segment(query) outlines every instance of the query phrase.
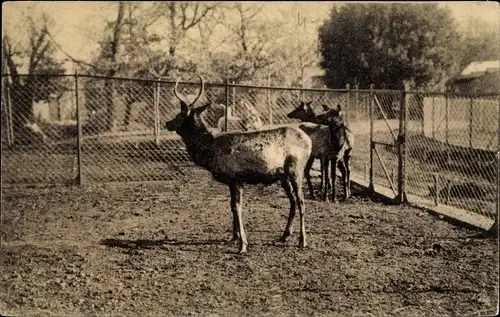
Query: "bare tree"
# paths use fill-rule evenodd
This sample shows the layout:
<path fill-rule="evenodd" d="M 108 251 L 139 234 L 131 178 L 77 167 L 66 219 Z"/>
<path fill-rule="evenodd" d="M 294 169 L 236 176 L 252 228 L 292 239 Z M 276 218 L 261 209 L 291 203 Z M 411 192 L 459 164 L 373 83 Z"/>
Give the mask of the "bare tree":
<path fill-rule="evenodd" d="M 53 26 L 54 22 L 43 12 L 37 16 L 33 15 L 32 12 L 27 12 L 25 24 L 28 29 L 20 30 L 16 39 L 5 33 L 2 39 L 2 63 L 8 71 L 9 77 L 5 83 L 8 87 L 10 92 L 10 99 L 13 111 L 13 124 L 14 134 L 18 136 L 25 134 L 24 128 L 25 124 L 34 122 L 33 105 L 33 101 L 44 100 L 48 100 L 50 94 L 55 93 L 62 88 L 63 84 L 60 79 L 45 77 L 38 77 L 34 74 L 55 75 L 65 73 L 61 63 L 54 59 L 55 48 L 49 37 L 49 27 Z M 27 76 L 20 75 L 20 70 L 23 67 L 27 69 Z M 26 32 L 26 37 L 23 37 L 23 32 Z"/>
<path fill-rule="evenodd" d="M 266 75 L 269 66 L 279 61 L 279 47 L 275 44 L 282 36 L 282 29 L 286 22 L 279 18 L 271 20 L 263 18 L 262 14 L 264 6 L 253 3 L 244 3 L 238 2 L 233 5 L 232 10 L 235 21 L 227 21 L 226 26 L 232 37 L 233 49 L 235 53 L 233 60 L 226 64 L 227 69 L 223 71 L 228 74 L 233 81 L 241 81 L 256 80 L 261 71 L 266 70 Z"/>

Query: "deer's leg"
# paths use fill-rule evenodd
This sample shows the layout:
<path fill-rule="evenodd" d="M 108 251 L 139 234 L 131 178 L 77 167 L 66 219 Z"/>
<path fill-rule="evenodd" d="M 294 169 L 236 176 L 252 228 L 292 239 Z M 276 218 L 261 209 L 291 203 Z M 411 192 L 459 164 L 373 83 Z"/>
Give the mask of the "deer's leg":
<path fill-rule="evenodd" d="M 238 230 L 240 235 L 239 239 L 240 243 L 239 253 L 241 254 L 247 252 L 247 246 L 248 244 L 245 231 L 244 231 L 242 215 L 242 193 L 243 189 L 240 184 L 231 184 L 232 191 L 234 191 L 235 198 L 236 212 L 234 215 L 236 219 L 235 219 L 238 225 Z"/>
<path fill-rule="evenodd" d="M 345 176 L 346 182 L 345 188 L 346 192 L 346 200 L 351 197 L 351 193 L 350 174 L 350 168 L 349 164 L 350 158 L 350 150 L 348 150 L 344 155 L 344 163 L 346 171 L 346 178 Z"/>
<path fill-rule="evenodd" d="M 336 198 L 335 190 L 336 172 L 337 165 L 338 161 L 337 162 L 337 157 L 333 157 L 331 161 L 331 175 L 332 181 L 331 194 L 331 198 L 332 202 L 335 202 Z"/>
<path fill-rule="evenodd" d="M 314 157 L 310 157 L 306 164 L 305 171 L 305 175 L 309 190 L 311 199 L 315 199 L 314 191 L 313 188 L 310 176 L 310 172 L 315 159 Z"/>
<path fill-rule="evenodd" d="M 239 239 L 240 237 L 239 228 L 237 218 L 237 196 L 238 194 L 236 188 L 235 190 L 235 186 L 231 185 L 230 187 L 229 185 L 230 191 L 230 203 L 232 215 L 232 219 L 233 231 L 232 240 L 230 241 L 235 241 Z"/>
<path fill-rule="evenodd" d="M 296 205 L 295 198 L 292 191 L 292 187 L 289 179 L 285 176 L 281 179 L 281 184 L 290 202 L 290 207 L 288 220 L 283 234 L 280 240 L 280 241 L 285 242 L 292 233 L 293 229 L 293 222 L 296 212 Z"/>
<path fill-rule="evenodd" d="M 307 246 L 306 238 L 305 219 L 305 206 L 303 194 L 302 183 L 302 175 L 292 175 L 290 180 L 293 191 L 295 197 L 296 205 L 298 206 L 300 218 L 300 228 L 299 247 L 302 248 Z"/>
<path fill-rule="evenodd" d="M 337 165 L 341 173 L 342 177 L 344 192 L 345 193 L 344 200 L 347 200 L 348 193 L 347 186 L 347 173 L 346 168 L 345 161 L 346 160 L 342 159 L 338 161 Z"/>
<path fill-rule="evenodd" d="M 322 189 L 322 197 L 325 202 L 328 202 L 328 188 L 330 183 L 329 176 L 329 159 L 325 158 L 323 158 L 321 163 L 322 167 L 321 168 L 323 172 L 323 183 L 324 185 Z"/>

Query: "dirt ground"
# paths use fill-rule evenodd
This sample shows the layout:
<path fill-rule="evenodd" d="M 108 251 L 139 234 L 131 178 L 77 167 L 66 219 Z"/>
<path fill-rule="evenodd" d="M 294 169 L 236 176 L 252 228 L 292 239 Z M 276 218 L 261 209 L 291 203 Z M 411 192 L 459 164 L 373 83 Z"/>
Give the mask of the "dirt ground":
<path fill-rule="evenodd" d="M 237 243 L 229 243 L 231 222 L 227 189 L 209 178 L 205 172 L 195 171 L 189 182 L 88 185 L 84 187 L 12 187 L 2 189 L 2 206 L 0 292 L 0 313 L 4 315 L 29 316 L 272 316 L 337 316 L 494 315 L 498 299 L 498 245 L 496 240 L 478 238 L 477 232 L 455 226 L 415 208 L 392 206 L 364 197 L 359 188 L 353 186 L 354 197 L 351 201 L 332 204 L 306 199 L 306 225 L 309 247 L 298 250 L 298 216 L 295 222 L 295 232 L 288 243 L 276 242 L 284 229 L 288 212 L 288 202 L 279 185 L 264 188 L 248 186 L 244 193 L 244 220 L 249 242 L 248 255 L 237 255 Z M 338 197 L 343 194 L 339 186 Z"/>

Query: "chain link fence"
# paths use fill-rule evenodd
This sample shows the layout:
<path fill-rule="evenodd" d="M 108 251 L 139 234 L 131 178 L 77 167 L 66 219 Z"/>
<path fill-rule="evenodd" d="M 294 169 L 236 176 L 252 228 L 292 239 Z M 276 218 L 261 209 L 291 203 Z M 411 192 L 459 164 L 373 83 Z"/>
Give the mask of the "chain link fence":
<path fill-rule="evenodd" d="M 317 115 L 323 112 L 322 105 L 333 107 L 339 104 L 345 109 L 347 122 L 356 137 L 351 164 L 352 172 L 372 183 L 390 188 L 396 196 L 401 191 L 431 200 L 435 204 L 446 204 L 478 213 L 493 218 L 495 212 L 497 171 L 499 96 L 458 96 L 394 90 L 363 90 L 347 87 L 341 90 L 286 88 L 207 83 L 198 103 L 212 102 L 213 106 L 203 115 L 213 131 L 221 130 L 220 120 L 226 114 L 242 118 L 248 115 L 249 110 L 260 119 L 263 127 L 297 122 L 286 116 L 302 101 L 311 101 Z M 189 172 L 194 166 L 186 152 L 183 142 L 176 133 L 165 130 L 164 124 L 179 112 L 179 102 L 173 93 L 174 81 L 108 78 L 83 75 L 75 76 L 22 76 L 15 82 L 3 75 L 1 102 L 2 185 L 18 183 L 60 183 L 67 184 L 132 181 L 189 181 Z M 181 82 L 177 90 L 189 101 L 199 93 L 199 82 Z M 244 126 L 231 128 L 223 125 L 223 130 L 246 130 Z"/>
<path fill-rule="evenodd" d="M 407 192 L 433 201 L 435 205 L 444 204 L 475 212 L 493 219 L 496 213 L 497 171 L 498 135 L 499 123 L 499 96 L 488 95 L 482 96 L 462 96 L 447 94 L 439 95 L 414 92 L 407 95 L 408 99 L 407 104 L 409 115 L 407 119 L 408 130 L 407 135 L 407 155 L 406 162 Z M 412 117 L 412 113 L 422 113 L 417 117 Z"/>

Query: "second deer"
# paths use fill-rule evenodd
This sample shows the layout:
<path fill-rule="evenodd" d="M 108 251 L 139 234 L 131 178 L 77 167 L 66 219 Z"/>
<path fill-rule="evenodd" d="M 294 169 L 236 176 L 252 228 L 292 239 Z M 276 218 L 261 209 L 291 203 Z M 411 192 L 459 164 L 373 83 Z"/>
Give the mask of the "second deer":
<path fill-rule="evenodd" d="M 310 179 L 310 170 L 315 159 L 319 158 L 321 162 L 321 182 L 320 186 L 323 198 L 326 202 L 328 200 L 327 189 L 332 188 L 331 199 L 335 202 L 335 171 L 338 166 L 343 177 L 344 183 L 345 201 L 351 196 L 350 185 L 350 174 L 349 163 L 352 147 L 354 144 L 354 134 L 344 125 L 343 115 L 340 108 L 332 109 L 323 104 L 323 109 L 327 112 L 320 115 L 316 115 L 311 106 L 311 102 L 301 102 L 298 107 L 288 114 L 287 117 L 293 119 L 298 119 L 303 122 L 298 126 L 307 133 L 311 138 L 313 142 L 313 149 L 311 157 L 306 168 L 305 175 L 311 195 L 314 198 L 314 193 Z M 330 184 L 330 171 L 333 184 Z M 314 126 L 310 123 L 318 125 Z"/>

